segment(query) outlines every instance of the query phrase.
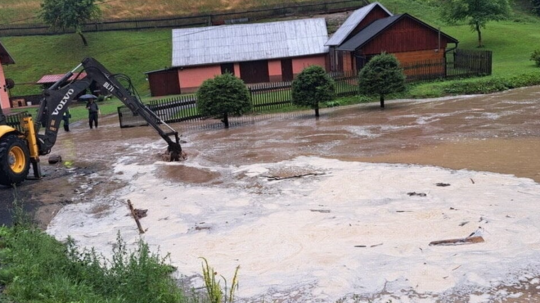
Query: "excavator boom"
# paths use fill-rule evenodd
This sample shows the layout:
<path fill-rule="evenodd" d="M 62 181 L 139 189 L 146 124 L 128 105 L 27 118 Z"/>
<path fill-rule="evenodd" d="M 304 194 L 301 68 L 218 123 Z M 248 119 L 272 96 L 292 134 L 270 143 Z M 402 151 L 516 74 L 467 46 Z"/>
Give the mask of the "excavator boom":
<path fill-rule="evenodd" d="M 126 105 L 134 114 L 141 117 L 152 126 L 167 143 L 171 161 L 180 161 L 182 151 L 178 133 L 144 104 L 141 101 L 127 76 L 122 74 L 111 74 L 103 65 L 93 58 L 86 58 L 76 67 L 71 71 L 65 74 L 63 78 L 44 91 L 44 99 L 41 104 L 36 123 L 36 126 L 39 131 L 39 121 L 43 121 L 42 115 L 48 115 L 47 120 L 46 127 L 44 135 L 39 135 L 40 149 L 40 155 L 48 154 L 55 143 L 62 117 L 68 106 L 76 96 L 87 89 L 94 82 L 105 91 L 116 97 Z M 127 88 L 119 82 L 119 78 L 127 81 L 129 85 Z M 73 80 L 68 81 L 80 67 L 82 69 Z M 86 72 L 86 76 L 79 78 L 82 74 L 82 71 Z M 162 128 L 166 128 L 165 132 Z"/>

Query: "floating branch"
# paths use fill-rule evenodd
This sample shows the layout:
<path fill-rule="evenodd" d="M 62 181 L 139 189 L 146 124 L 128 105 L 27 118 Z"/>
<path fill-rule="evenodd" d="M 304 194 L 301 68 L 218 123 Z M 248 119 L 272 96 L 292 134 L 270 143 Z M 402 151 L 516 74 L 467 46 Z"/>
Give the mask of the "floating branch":
<path fill-rule="evenodd" d="M 130 200 L 129 199 L 127 200 L 130 211 L 132 216 L 135 220 L 136 223 L 140 234 L 142 234 L 146 231 L 143 229 L 139 220 L 138 212 L 136 212 Z M 146 212 L 143 213 L 146 215 Z"/>

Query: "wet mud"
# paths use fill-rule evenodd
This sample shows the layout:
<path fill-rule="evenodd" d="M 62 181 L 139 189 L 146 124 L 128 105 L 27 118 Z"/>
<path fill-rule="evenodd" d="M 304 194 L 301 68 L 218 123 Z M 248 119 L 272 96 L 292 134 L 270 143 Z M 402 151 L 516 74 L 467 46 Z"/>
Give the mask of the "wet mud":
<path fill-rule="evenodd" d="M 178 182 L 176 181 L 181 180 L 186 180 L 182 182 L 200 184 L 206 183 L 217 184 L 221 183 L 220 179 L 221 175 L 217 172 L 213 172 L 207 169 L 203 169 L 186 166 L 163 166 L 155 173 L 155 177 L 170 181 Z"/>

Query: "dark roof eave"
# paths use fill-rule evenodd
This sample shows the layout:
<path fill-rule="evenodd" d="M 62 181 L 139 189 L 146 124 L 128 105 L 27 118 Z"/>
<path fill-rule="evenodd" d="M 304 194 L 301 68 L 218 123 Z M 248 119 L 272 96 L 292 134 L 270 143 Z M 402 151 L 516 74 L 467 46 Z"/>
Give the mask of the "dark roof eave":
<path fill-rule="evenodd" d="M 154 73 L 167 71 L 171 70 L 175 70 L 177 68 L 175 67 L 167 67 L 169 68 L 165 68 L 157 70 L 149 71 L 143 73 L 145 74 L 149 74 Z"/>

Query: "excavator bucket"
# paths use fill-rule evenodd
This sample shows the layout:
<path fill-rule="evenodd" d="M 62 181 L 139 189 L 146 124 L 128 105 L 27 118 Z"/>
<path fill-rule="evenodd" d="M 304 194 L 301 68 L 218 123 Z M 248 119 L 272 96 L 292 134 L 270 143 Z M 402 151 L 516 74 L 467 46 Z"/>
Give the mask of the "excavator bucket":
<path fill-rule="evenodd" d="M 179 143 L 171 142 L 169 142 L 169 145 L 167 150 L 170 156 L 170 160 L 168 161 L 180 161 L 184 159 L 186 159 L 185 158 L 182 153 L 182 149 Z"/>

